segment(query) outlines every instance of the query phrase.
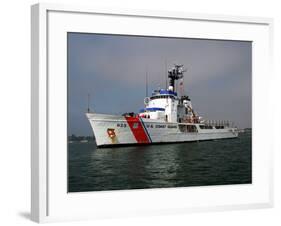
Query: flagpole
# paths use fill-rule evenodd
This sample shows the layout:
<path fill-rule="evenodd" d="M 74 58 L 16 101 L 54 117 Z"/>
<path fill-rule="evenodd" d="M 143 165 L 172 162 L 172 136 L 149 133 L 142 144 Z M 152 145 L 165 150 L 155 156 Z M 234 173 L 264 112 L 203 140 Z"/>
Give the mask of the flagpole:
<path fill-rule="evenodd" d="M 88 114 L 90 111 L 89 103 L 90 101 L 90 94 L 88 92 L 88 109 L 87 107 Z"/>

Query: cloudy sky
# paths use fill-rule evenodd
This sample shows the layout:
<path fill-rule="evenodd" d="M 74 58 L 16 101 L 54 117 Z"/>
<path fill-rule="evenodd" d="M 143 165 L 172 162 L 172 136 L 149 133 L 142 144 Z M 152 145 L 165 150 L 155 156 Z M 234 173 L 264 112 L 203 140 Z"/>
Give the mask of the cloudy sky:
<path fill-rule="evenodd" d="M 205 118 L 216 120 L 231 120 L 240 128 L 251 127 L 251 76 L 252 46 L 250 42 L 214 40 L 147 37 L 131 36 L 68 33 L 68 134 L 85 135 L 92 135 L 91 127 L 85 116 L 87 109 L 87 97 L 90 93 L 90 109 L 99 113 L 120 114 L 127 112 L 138 112 L 143 106 L 143 100 L 145 96 L 145 83 L 146 71 L 148 75 L 148 84 L 149 95 L 155 88 L 165 88 L 166 81 L 165 61 L 168 69 L 175 63 L 182 64 L 187 68 L 184 79 L 185 93 L 190 96 L 195 111 Z"/>

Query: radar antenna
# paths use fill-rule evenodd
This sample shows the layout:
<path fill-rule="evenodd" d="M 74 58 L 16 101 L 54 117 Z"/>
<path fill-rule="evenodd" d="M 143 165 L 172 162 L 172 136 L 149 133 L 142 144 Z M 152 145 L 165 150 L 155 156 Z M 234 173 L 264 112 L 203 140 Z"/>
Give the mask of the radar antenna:
<path fill-rule="evenodd" d="M 183 78 L 183 73 L 186 72 L 186 69 L 183 68 L 183 65 L 181 65 L 175 64 L 173 69 L 168 71 L 168 78 L 170 79 L 169 84 L 169 85 L 173 87 L 173 90 L 175 90 L 175 80 L 179 80 L 179 79 Z"/>

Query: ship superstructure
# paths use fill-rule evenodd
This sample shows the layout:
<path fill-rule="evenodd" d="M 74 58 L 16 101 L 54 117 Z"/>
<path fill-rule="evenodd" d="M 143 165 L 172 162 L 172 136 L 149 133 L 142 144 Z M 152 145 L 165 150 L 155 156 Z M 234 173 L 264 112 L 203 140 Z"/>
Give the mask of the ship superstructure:
<path fill-rule="evenodd" d="M 228 121 L 223 121 L 205 120 L 194 111 L 190 98 L 184 94 L 183 78 L 185 70 L 182 65 L 175 65 L 172 69 L 168 71 L 169 85 L 167 89 L 162 89 L 154 90 L 151 96 L 144 99 L 144 106 L 139 113 L 126 113 L 122 115 L 117 115 L 101 114 L 90 112 L 86 113 L 92 127 L 96 140 L 97 146 L 105 146 L 128 145 L 162 143 L 171 143 L 184 142 L 230 138 L 234 138 L 238 136 L 238 130 Z"/>

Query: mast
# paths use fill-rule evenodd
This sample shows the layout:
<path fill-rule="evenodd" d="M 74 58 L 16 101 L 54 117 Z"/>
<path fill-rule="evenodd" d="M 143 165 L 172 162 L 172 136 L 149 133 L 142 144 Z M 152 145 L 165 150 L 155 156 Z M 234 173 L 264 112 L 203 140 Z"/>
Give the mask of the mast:
<path fill-rule="evenodd" d="M 146 70 L 146 98 L 148 95 L 148 74 Z"/>
<path fill-rule="evenodd" d="M 167 72 L 167 61 L 165 58 L 165 74 L 164 72 L 165 76 L 165 80 L 166 90 L 168 89 L 168 83 L 166 74 Z"/>
<path fill-rule="evenodd" d="M 183 73 L 187 70 L 183 69 L 183 65 L 179 65 L 175 64 L 173 69 L 168 71 L 168 78 L 170 79 L 169 84 L 169 85 L 173 87 L 173 91 L 175 91 L 175 81 L 180 79 L 183 78 Z"/>

